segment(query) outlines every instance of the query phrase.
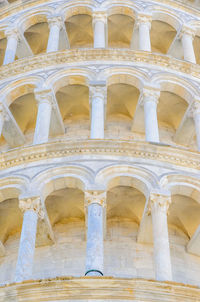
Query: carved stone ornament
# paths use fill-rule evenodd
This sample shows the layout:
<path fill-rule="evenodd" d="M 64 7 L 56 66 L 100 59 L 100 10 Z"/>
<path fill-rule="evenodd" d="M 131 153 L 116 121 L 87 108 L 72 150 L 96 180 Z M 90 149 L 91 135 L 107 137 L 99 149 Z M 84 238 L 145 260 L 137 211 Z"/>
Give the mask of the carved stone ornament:
<path fill-rule="evenodd" d="M 102 205 L 100 206 L 105 207 L 106 205 L 106 193 L 105 191 L 101 192 L 103 191 L 86 191 L 85 194 L 85 205 L 86 207 L 90 205 L 91 204 L 95 204 L 93 203 L 97 204 Z"/>
<path fill-rule="evenodd" d="M 35 97 L 36 99 L 38 104 L 43 103 L 50 103 L 52 107 L 54 106 L 53 97 L 53 95 L 51 89 L 46 89 L 42 90 L 43 89 L 39 90 L 35 90 Z"/>
<path fill-rule="evenodd" d="M 160 92 L 157 88 L 153 87 L 144 87 L 143 90 L 142 101 L 144 102 L 148 101 L 152 101 L 156 103 L 157 105 L 160 96 Z"/>
<path fill-rule="evenodd" d="M 196 117 L 194 116 L 200 114 L 200 100 L 198 101 L 194 101 L 193 105 L 192 103 L 191 111 L 191 115 L 194 117 Z"/>
<path fill-rule="evenodd" d="M 137 17 L 136 24 L 137 28 L 140 24 L 144 23 L 148 25 L 149 29 L 151 28 L 152 16 L 150 15 L 139 13 Z"/>
<path fill-rule="evenodd" d="M 41 203 L 41 198 L 39 197 L 28 197 L 30 198 L 25 198 L 20 200 L 19 203 L 19 207 L 22 211 L 23 212 L 30 210 L 35 211 L 40 219 L 44 219 L 44 210 Z"/>
<path fill-rule="evenodd" d="M 6 37 L 9 38 L 11 37 L 16 39 L 18 42 L 20 39 L 20 34 L 18 30 L 19 29 L 13 28 L 8 28 L 5 32 Z"/>
<path fill-rule="evenodd" d="M 188 35 L 192 37 L 192 39 L 194 39 L 196 32 L 197 31 L 193 28 L 186 25 L 183 25 L 183 26 L 180 33 L 180 38 L 184 37 L 182 36 L 184 35 Z"/>
<path fill-rule="evenodd" d="M 8 121 L 9 119 L 8 113 L 6 111 L 2 103 L 0 103 L 0 116 L 3 120 L 4 121 Z"/>
<path fill-rule="evenodd" d="M 104 85 L 99 84 L 99 85 L 97 84 L 95 85 L 90 85 L 90 103 L 92 103 L 93 99 L 99 98 L 97 99 L 102 99 L 102 101 L 106 102 L 107 96 L 106 98 L 107 90 L 106 84 Z"/>
<path fill-rule="evenodd" d="M 95 22 L 100 21 L 104 23 L 105 25 L 107 21 L 107 16 L 105 12 L 103 11 L 95 11 L 93 14 L 93 24 L 94 26 Z"/>
<path fill-rule="evenodd" d="M 169 206 L 171 202 L 171 198 L 170 196 L 156 193 L 152 193 L 150 194 L 149 207 L 149 215 L 152 212 L 153 208 L 157 210 L 160 210 L 168 214 Z"/>
<path fill-rule="evenodd" d="M 63 20 L 61 16 L 51 16 L 48 20 L 49 27 L 52 28 L 50 27 L 56 25 L 61 29 L 63 26 Z"/>

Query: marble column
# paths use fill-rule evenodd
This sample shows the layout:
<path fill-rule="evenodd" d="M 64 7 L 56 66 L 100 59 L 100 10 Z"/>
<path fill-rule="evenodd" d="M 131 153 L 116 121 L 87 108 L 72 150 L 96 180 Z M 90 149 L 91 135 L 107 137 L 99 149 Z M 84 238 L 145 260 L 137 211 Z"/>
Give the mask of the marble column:
<path fill-rule="evenodd" d="M 53 104 L 53 98 L 52 91 L 48 89 L 44 90 L 35 90 L 35 97 L 38 103 L 38 111 L 37 115 L 36 126 L 34 136 L 33 144 L 40 144 L 48 142 L 48 140 L 50 128 L 51 115 Z"/>
<path fill-rule="evenodd" d="M 9 117 L 7 116 L 5 111 L 3 107 L 3 105 L 4 104 L 0 103 L 0 137 L 2 134 L 2 132 L 5 119 Z"/>
<path fill-rule="evenodd" d="M 106 83 L 102 81 L 103 82 L 94 82 L 90 83 L 90 95 L 91 115 L 91 131 L 90 138 L 93 139 L 103 139 L 104 137 L 104 124 L 105 114 L 106 94 L 107 90 Z"/>
<path fill-rule="evenodd" d="M 105 48 L 106 46 L 106 33 L 107 21 L 107 17 L 105 14 L 105 12 L 94 12 L 93 17 L 93 21 L 94 39 L 94 48 Z"/>
<path fill-rule="evenodd" d="M 85 204 L 87 211 L 87 240 L 86 263 L 86 271 L 85 276 L 103 276 L 104 258 L 104 211 L 106 196 L 106 192 L 91 191 L 93 192 L 85 192 Z"/>
<path fill-rule="evenodd" d="M 195 36 L 195 32 L 192 28 L 184 26 L 182 29 L 180 37 L 181 37 L 182 44 L 183 48 L 184 60 L 188 61 L 192 63 L 196 63 L 196 61 L 193 44 L 193 40 Z"/>
<path fill-rule="evenodd" d="M 152 20 L 150 15 L 144 14 L 139 14 L 137 18 L 137 24 L 139 32 L 139 50 L 146 51 L 151 51 L 151 43 L 150 36 L 151 22 Z"/>
<path fill-rule="evenodd" d="M 10 29 L 6 31 L 5 34 L 7 38 L 7 44 L 4 58 L 3 65 L 5 65 L 14 62 L 17 49 L 18 42 L 19 38 L 19 34 L 17 30 L 15 29 Z"/>
<path fill-rule="evenodd" d="M 52 17 L 52 18 L 48 20 L 49 26 L 49 36 L 47 48 L 47 53 L 57 51 L 59 47 L 60 31 L 63 25 L 63 21 L 61 17 L 59 16 L 55 16 L 57 17 Z"/>
<path fill-rule="evenodd" d="M 22 229 L 21 233 L 20 244 L 18 254 L 18 258 L 16 267 L 15 282 L 22 282 L 23 280 L 27 280 L 32 278 L 32 272 L 34 257 L 35 245 L 37 229 L 37 224 L 38 218 L 44 219 L 44 213 L 42 209 L 40 197 L 33 197 L 29 198 L 24 198 L 19 201 L 19 205 L 20 209 L 24 212 Z"/>
<path fill-rule="evenodd" d="M 195 125 L 196 138 L 197 144 L 197 148 L 200 153 L 200 99 L 199 101 L 195 101 L 192 108 L 192 113 Z"/>
<path fill-rule="evenodd" d="M 151 142 L 159 142 L 159 132 L 157 116 L 157 105 L 160 95 L 160 91 L 156 88 L 153 87 L 143 88 L 143 97 L 144 109 L 145 127 L 145 131 L 146 141 Z"/>
<path fill-rule="evenodd" d="M 169 242 L 168 229 L 167 216 L 169 205 L 171 201 L 170 196 L 156 193 L 152 193 L 150 196 L 150 209 L 152 217 L 153 234 L 154 246 L 154 260 L 156 280 L 161 281 L 172 281 L 172 275 L 171 262 Z"/>

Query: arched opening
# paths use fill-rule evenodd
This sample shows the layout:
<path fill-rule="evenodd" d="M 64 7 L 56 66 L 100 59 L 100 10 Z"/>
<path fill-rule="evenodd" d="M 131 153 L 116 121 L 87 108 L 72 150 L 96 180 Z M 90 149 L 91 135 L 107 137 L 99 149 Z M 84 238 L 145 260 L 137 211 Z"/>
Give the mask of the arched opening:
<path fill-rule="evenodd" d="M 120 79 L 120 77 L 114 77 L 114 76 L 109 79 L 108 83 L 107 98 L 106 124 L 106 136 L 110 137 L 108 133 L 112 133 L 112 137 L 117 137 L 128 138 L 133 134 L 130 133 L 133 120 L 140 92 L 133 80 L 131 81 L 127 80 Z"/>
<path fill-rule="evenodd" d="M 68 37 L 70 46 L 70 48 L 77 48 L 92 47 L 93 45 L 93 38 L 92 17 L 87 13 L 82 12 L 82 13 L 70 16 L 70 17 L 66 19 L 65 24 Z"/>
<path fill-rule="evenodd" d="M 46 16 L 42 15 L 38 15 L 34 17 L 27 21 L 28 24 L 24 33 L 24 35 L 34 55 L 46 52 L 47 45 L 49 36 L 49 29 L 48 22 Z"/>
<path fill-rule="evenodd" d="M 89 95 L 89 89 L 85 80 L 83 77 L 75 76 L 73 77 L 65 77 L 59 81 L 56 85 L 56 97 L 61 114 L 62 117 L 67 129 L 68 136 L 72 135 L 81 137 L 82 136 L 89 136 L 90 124 L 90 118 Z"/>
<path fill-rule="evenodd" d="M 35 127 L 37 115 L 37 104 L 34 93 L 35 85 L 33 84 L 26 84 L 13 89 L 11 92 L 7 97 L 8 101 L 9 108 L 12 114 L 18 125 L 23 133 L 29 136 L 30 136 L 30 140 L 32 138 Z"/>
<path fill-rule="evenodd" d="M 153 265 L 151 257 L 152 253 L 152 245 L 142 245 L 137 243 L 137 239 L 138 231 L 144 210 L 146 199 L 145 194 L 141 190 L 144 184 L 140 184 L 141 181 L 128 176 L 116 176 L 109 183 L 107 193 L 107 235 L 105 243 L 105 259 L 106 263 L 105 268 L 107 276 L 108 275 L 124 277 L 130 277 L 153 278 Z M 143 258 L 143 263 L 140 259 Z"/>
<path fill-rule="evenodd" d="M 117 13 L 110 15 L 108 18 L 108 46 L 112 48 L 130 48 L 133 33 L 133 29 L 135 21 L 133 17 L 122 13 Z"/>
<path fill-rule="evenodd" d="M 176 35 L 176 29 L 171 25 L 163 20 L 158 20 L 154 19 L 156 20 L 152 20 L 150 35 L 151 40 L 151 44 L 152 52 L 162 53 L 163 54 L 167 54 L 170 47 Z"/>

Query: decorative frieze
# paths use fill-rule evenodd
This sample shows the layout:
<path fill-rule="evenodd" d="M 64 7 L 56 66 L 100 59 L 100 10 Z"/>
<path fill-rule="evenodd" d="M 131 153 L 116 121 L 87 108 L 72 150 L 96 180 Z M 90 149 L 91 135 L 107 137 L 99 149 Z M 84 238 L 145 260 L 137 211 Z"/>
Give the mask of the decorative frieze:
<path fill-rule="evenodd" d="M 128 62 L 129 66 L 142 66 L 144 67 L 149 64 L 154 65 L 155 71 L 157 67 L 163 68 L 167 71 L 177 74 L 177 72 L 200 79 L 200 65 L 195 65 L 185 61 L 176 59 L 168 56 L 165 56 L 153 53 L 130 50 L 122 49 L 76 49 L 70 49 L 70 50 L 48 53 L 37 55 L 33 57 L 25 58 L 22 60 L 17 60 L 11 64 L 5 65 L 0 67 L 0 79 L 1 81 L 5 80 L 8 81 L 9 77 L 15 77 L 18 75 L 24 76 L 22 74 L 31 72 L 40 75 L 40 70 L 44 71 L 44 68 L 48 68 L 57 65 L 57 69 L 65 67 L 69 64 L 73 63 L 84 62 L 92 62 L 103 61 L 111 64 L 118 62 Z"/>
<path fill-rule="evenodd" d="M 155 160 L 164 163 L 172 164 L 188 168 L 200 169 L 200 154 L 198 153 L 184 150 L 167 146 L 158 146 L 143 142 L 130 142 L 111 140 L 98 140 L 91 142 L 91 140 L 82 140 L 84 141 L 70 142 L 52 142 L 47 144 L 22 148 L 19 150 L 12 150 L 8 152 L 0 154 L 0 169 L 4 169 L 25 164 L 32 162 L 32 163 L 37 162 L 42 160 L 53 159 L 64 157 L 78 156 L 83 155 L 90 155 L 92 153 L 96 155 L 117 156 L 124 156 L 144 159 Z"/>

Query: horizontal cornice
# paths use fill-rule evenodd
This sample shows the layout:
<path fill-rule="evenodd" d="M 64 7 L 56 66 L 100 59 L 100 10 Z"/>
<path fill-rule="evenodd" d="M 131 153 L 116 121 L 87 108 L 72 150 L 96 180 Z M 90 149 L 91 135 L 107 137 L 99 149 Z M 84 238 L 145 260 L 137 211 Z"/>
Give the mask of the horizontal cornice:
<path fill-rule="evenodd" d="M 192 152 L 177 148 L 160 145 L 157 145 L 145 142 L 131 141 L 107 140 L 73 140 L 68 141 L 62 141 L 50 142 L 46 144 L 38 145 L 27 147 L 23 147 L 0 154 L 0 170 L 27 164 L 51 159 L 77 157 L 90 155 L 99 156 L 111 156 L 113 159 L 118 156 L 123 157 L 125 161 L 131 158 L 136 158 L 160 162 L 188 168 L 200 170 L 200 153 L 196 152 Z"/>
<path fill-rule="evenodd" d="M 117 300 L 146 301 L 148 302 L 155 301 L 155 296 L 157 301 L 169 302 L 180 301 L 190 301 L 190 302 L 199 300 L 200 293 L 200 289 L 196 287 L 172 282 L 159 282 L 141 279 L 124 279 L 108 277 L 100 277 L 96 278 L 90 277 L 75 278 L 71 277 L 60 277 L 53 279 L 26 281 L 22 283 L 8 285 L 0 287 L 0 301 L 27 301 L 25 302 L 68 300 L 96 299 L 100 299 L 104 301 L 112 299 L 112 301 Z"/>
<path fill-rule="evenodd" d="M 7 80 L 10 76 L 10 78 L 29 73 L 31 74 L 40 70 L 44 71 L 45 68 L 63 68 L 65 65 L 74 63 L 89 62 L 98 64 L 98 60 L 101 64 L 106 63 L 115 63 L 124 64 L 128 63 L 130 67 L 131 66 L 150 66 L 150 67 L 154 66 L 159 69 L 172 72 L 177 74 L 177 72 L 186 75 L 191 76 L 195 78 L 200 79 L 200 65 L 194 64 L 184 61 L 173 58 L 169 56 L 162 55 L 140 51 L 136 51 L 127 49 L 88 49 L 74 49 L 51 53 L 47 53 L 26 58 L 18 60 L 12 63 L 7 65 L 1 66 L 0 71 L 0 81 Z"/>
<path fill-rule="evenodd" d="M 52 3 L 55 1 L 47 0 L 33 0 L 25 2 L 23 0 L 19 0 L 15 2 L 0 9 L 0 19 L 3 19 L 7 17 L 11 17 L 13 15 L 22 11 L 27 10 L 30 8 L 44 5 L 47 3 Z M 200 17 L 200 13 L 198 8 L 193 5 L 193 6 L 188 3 L 184 3 L 180 1 L 172 0 L 156 0 L 152 1 L 149 1 L 150 3 L 154 3 L 158 5 L 170 7 L 176 10 L 180 10 L 185 13 L 192 14 L 193 16 Z M 119 4 L 120 6 L 120 1 Z"/>

